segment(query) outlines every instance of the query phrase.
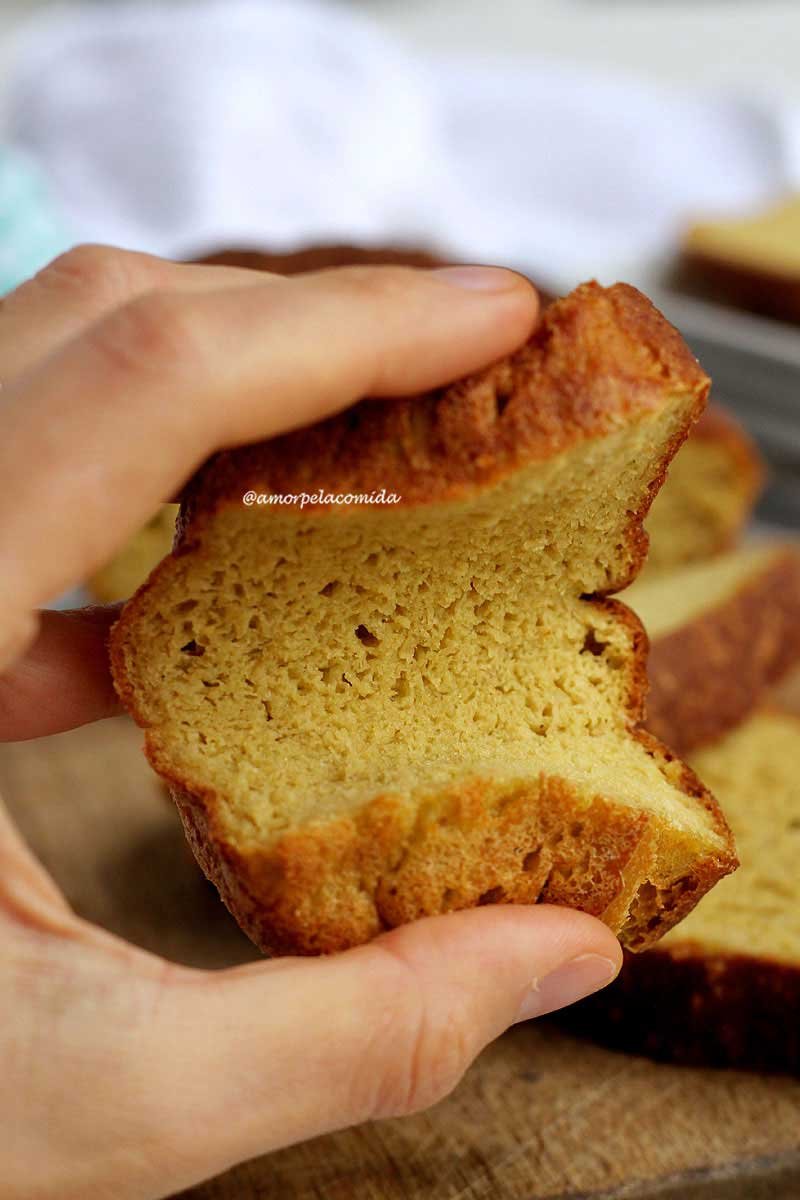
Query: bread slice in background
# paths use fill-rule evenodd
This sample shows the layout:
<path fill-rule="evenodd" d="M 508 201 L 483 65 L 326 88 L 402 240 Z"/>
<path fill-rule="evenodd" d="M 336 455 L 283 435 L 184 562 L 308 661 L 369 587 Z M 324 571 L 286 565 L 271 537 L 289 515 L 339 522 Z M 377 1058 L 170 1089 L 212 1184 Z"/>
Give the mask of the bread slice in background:
<path fill-rule="evenodd" d="M 714 889 L 683 922 L 644 956 L 628 956 L 620 976 L 610 988 L 578 1006 L 568 1021 L 608 1045 L 677 1062 L 746 1068 L 800 1074 L 800 773 L 800 716 L 763 708 L 712 744 L 696 751 L 690 760 L 702 778 L 714 789 L 735 832 L 741 869 Z"/>
<path fill-rule="evenodd" d="M 800 322 L 800 196 L 794 195 L 764 210 L 737 216 L 726 216 L 699 221 L 687 230 L 683 240 L 678 282 L 683 286 L 713 300 L 791 322 Z"/>
<path fill-rule="evenodd" d="M 714 800 L 682 763 L 639 728 L 645 679 L 644 638 L 638 620 L 621 604 L 601 597 L 627 584 L 647 550 L 641 523 L 670 458 L 703 406 L 708 382 L 676 333 L 634 288 L 587 285 L 550 308 L 530 342 L 513 357 L 447 389 L 414 399 L 366 402 L 313 428 L 213 458 L 183 498 L 177 547 L 128 605 L 111 638 L 113 670 L 120 696 L 146 732 L 146 754 L 173 789 L 194 852 L 243 928 L 267 951 L 313 953 L 341 949 L 415 917 L 486 903 L 552 901 L 596 912 L 633 948 L 644 948 L 682 917 L 735 862 L 730 834 Z M 369 492 L 382 487 L 403 497 L 395 506 L 244 507 L 243 493 Z"/>
<path fill-rule="evenodd" d="M 752 512 L 763 482 L 764 470 L 759 452 L 741 424 L 718 404 L 712 404 L 704 413 L 671 464 L 667 480 L 655 500 L 646 523 L 651 547 L 642 577 L 651 578 L 693 562 L 705 560 L 731 548 L 735 544 Z"/>
<path fill-rule="evenodd" d="M 94 599 L 101 603 L 110 603 L 129 598 L 145 580 L 154 567 L 170 552 L 174 537 L 178 506 L 173 504 L 167 504 L 162 506 L 146 524 L 132 536 L 110 560 L 101 567 L 87 580 L 86 587 Z"/>
<path fill-rule="evenodd" d="M 681 756 L 737 725 L 764 699 L 767 691 L 800 667 L 800 544 L 756 543 L 711 560 L 655 577 L 643 577 L 624 592 L 623 599 L 639 614 L 651 642 L 648 664 L 649 688 L 646 704 L 646 727 Z"/>

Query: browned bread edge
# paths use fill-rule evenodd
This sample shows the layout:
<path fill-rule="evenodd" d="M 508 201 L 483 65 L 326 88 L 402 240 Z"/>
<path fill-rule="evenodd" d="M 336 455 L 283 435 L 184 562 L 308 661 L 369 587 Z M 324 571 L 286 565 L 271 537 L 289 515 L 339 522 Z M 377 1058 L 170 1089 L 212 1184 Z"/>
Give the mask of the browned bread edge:
<path fill-rule="evenodd" d="M 800 1075 L 800 966 L 764 956 L 708 952 L 699 944 L 687 941 L 678 947 L 658 947 L 639 957 L 626 953 L 622 972 L 610 987 L 576 1006 L 562 1018 L 567 1027 L 613 1048 L 676 1063 L 746 1069 Z"/>
<path fill-rule="evenodd" d="M 759 704 L 768 688 L 778 682 L 800 659 L 800 550 L 786 548 L 729 597 L 667 635 L 653 640 L 648 664 L 649 690 L 646 706 L 646 726 L 680 756 L 715 739 L 736 725 Z"/>

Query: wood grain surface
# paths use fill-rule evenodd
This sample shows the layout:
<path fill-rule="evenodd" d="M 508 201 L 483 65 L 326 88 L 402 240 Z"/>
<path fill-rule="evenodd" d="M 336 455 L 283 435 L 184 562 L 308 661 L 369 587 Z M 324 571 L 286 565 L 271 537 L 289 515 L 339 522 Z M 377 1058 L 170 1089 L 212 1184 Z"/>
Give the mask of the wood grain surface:
<path fill-rule="evenodd" d="M 428 1113 L 348 1130 L 254 1161 L 183 1195 L 192 1200 L 540 1200 L 651 1200 L 800 1200 L 800 1082 L 738 1073 L 675 1068 L 617 1054 L 568 1037 L 545 1021 L 515 1028 L 484 1053 L 453 1095 Z M 213 969 L 258 957 L 189 857 L 173 807 L 141 757 L 139 732 L 121 718 L 42 741 L 0 747 L 0 791 L 27 838 L 80 914 L 174 961 Z"/>

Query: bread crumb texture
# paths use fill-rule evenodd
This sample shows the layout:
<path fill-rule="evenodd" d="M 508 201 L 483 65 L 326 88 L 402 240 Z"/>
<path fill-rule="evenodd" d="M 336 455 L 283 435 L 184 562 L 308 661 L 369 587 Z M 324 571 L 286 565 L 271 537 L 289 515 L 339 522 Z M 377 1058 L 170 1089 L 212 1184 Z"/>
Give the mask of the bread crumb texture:
<path fill-rule="evenodd" d="M 672 329 L 633 288 L 587 285 L 550 308 L 532 340 L 515 356 L 450 388 L 415 400 L 367 401 L 317 427 L 214 458 L 190 485 L 182 507 L 177 548 L 127 606 L 111 637 L 114 674 L 122 699 L 146 731 L 146 753 L 171 785 L 197 857 L 246 931 L 268 952 L 318 953 L 344 948 L 415 917 L 488 903 L 550 900 L 600 915 L 633 948 L 643 948 L 678 920 L 735 861 L 730 834 L 715 802 L 686 767 L 639 727 L 644 687 L 644 634 L 632 612 L 604 595 L 628 583 L 647 549 L 641 523 L 669 459 L 702 407 L 708 382 Z M 243 492 L 370 491 L 383 487 L 403 496 L 397 506 L 244 507 Z"/>

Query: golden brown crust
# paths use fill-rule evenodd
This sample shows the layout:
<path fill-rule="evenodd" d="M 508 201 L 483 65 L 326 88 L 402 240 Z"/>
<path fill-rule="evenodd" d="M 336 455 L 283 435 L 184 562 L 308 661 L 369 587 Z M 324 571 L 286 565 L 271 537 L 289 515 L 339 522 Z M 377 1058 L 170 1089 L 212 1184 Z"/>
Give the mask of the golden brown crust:
<path fill-rule="evenodd" d="M 700 861 L 683 876 L 651 890 L 658 904 L 636 908 L 636 897 L 655 870 L 655 842 L 663 834 L 654 818 L 597 797 L 588 804 L 563 780 L 550 777 L 504 789 L 492 781 L 480 779 L 424 801 L 412 822 L 407 809 L 392 797 L 380 797 L 353 816 L 288 834 L 274 845 L 244 853 L 229 841 L 219 823 L 215 799 L 173 784 L 171 789 L 196 858 L 243 929 L 267 953 L 319 954 L 333 952 L 365 941 L 382 931 L 423 916 L 490 903 L 553 903 L 578 908 L 604 920 L 633 950 L 645 949 L 686 914 L 706 890 L 736 864 L 724 855 Z"/>
<path fill-rule="evenodd" d="M 646 708 L 646 726 L 680 756 L 715 739 L 738 723 L 762 701 L 765 692 L 800 661 L 800 551 L 786 549 L 767 562 L 755 577 L 742 584 L 733 595 L 671 633 L 653 641 L 648 666 L 650 687 Z"/>
<path fill-rule="evenodd" d="M 723 839 L 721 850 L 699 860 L 691 838 L 677 835 L 655 818 L 599 797 L 586 799 L 562 779 L 547 777 L 504 785 L 480 778 L 410 806 L 393 796 L 379 796 L 354 815 L 304 828 L 245 853 L 227 837 L 220 814 L 221 798 L 177 772 L 158 747 L 158 730 L 147 730 L 146 749 L 152 765 L 169 781 L 195 854 L 243 928 L 267 952 L 317 953 L 338 950 L 412 917 L 492 901 L 533 903 L 536 899 L 573 905 L 601 915 L 636 950 L 650 944 L 678 920 L 715 881 L 736 866 L 730 835 L 716 803 L 683 765 L 638 726 L 644 705 L 646 636 L 637 617 L 617 601 L 594 599 L 628 625 L 631 633 L 628 698 L 629 729 L 677 785 L 704 804 Z M 369 401 L 318 426 L 264 444 L 216 456 L 191 483 L 184 499 L 176 554 L 193 554 L 202 530 L 220 506 L 240 503 L 243 491 L 372 491 L 390 484 L 407 505 L 440 502 L 493 484 L 527 463 L 548 459 L 584 439 L 602 436 L 663 408 L 668 393 L 682 394 L 684 415 L 638 513 L 631 514 L 629 534 L 634 571 L 648 545 L 640 524 L 674 454 L 703 405 L 709 383 L 677 334 L 638 292 L 622 284 L 606 291 L 591 283 L 549 309 L 531 342 L 516 355 L 470 379 L 416 400 Z M 136 613 L 137 598 L 126 609 L 111 638 L 112 667 L 119 692 L 131 714 L 146 728 L 125 664 L 125 647 Z M 157 586 L 166 560 L 138 596 Z"/>
<path fill-rule="evenodd" d="M 800 966 L 762 956 L 710 952 L 696 943 L 686 942 L 674 947 L 659 947 L 640 957 L 627 954 L 620 977 L 606 989 L 578 1005 L 563 1017 L 570 1027 L 617 1049 L 678 1063 L 748 1069 L 800 1075 Z"/>
<path fill-rule="evenodd" d="M 800 322 L 800 278 L 795 274 L 787 274 L 753 267 L 708 255 L 688 247 L 684 252 L 676 282 L 684 289 L 717 302 L 794 323 Z"/>

